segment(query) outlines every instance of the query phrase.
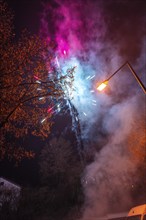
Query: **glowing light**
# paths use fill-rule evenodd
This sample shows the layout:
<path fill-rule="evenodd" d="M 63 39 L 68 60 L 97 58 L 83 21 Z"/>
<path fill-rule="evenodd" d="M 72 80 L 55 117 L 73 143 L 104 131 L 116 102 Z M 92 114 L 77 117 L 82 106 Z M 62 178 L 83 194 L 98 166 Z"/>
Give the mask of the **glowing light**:
<path fill-rule="evenodd" d="M 37 90 L 43 90 L 41 88 L 37 88 Z"/>
<path fill-rule="evenodd" d="M 91 94 L 92 93 L 96 92 L 94 90 L 90 90 Z"/>
<path fill-rule="evenodd" d="M 96 75 L 91 76 L 89 75 L 86 79 L 86 80 L 90 80 L 94 78 L 95 76 Z"/>
<path fill-rule="evenodd" d="M 56 63 L 59 68 L 60 66 L 57 56 L 56 58 Z"/>
<path fill-rule="evenodd" d="M 65 51 L 64 49 L 63 54 L 66 55 L 66 50 Z"/>
<path fill-rule="evenodd" d="M 45 97 L 40 97 L 39 100 L 43 100 L 44 98 Z"/>
<path fill-rule="evenodd" d="M 42 83 L 38 80 L 35 81 L 40 84 Z"/>
<path fill-rule="evenodd" d="M 97 90 L 101 91 L 107 86 L 108 82 L 109 81 L 104 81 L 104 82 L 100 84 L 97 88 Z"/>
<path fill-rule="evenodd" d="M 89 79 L 91 76 L 90 75 L 85 79 Z"/>
<path fill-rule="evenodd" d="M 47 110 L 47 113 L 50 113 L 52 111 L 53 107 L 49 107 Z"/>
<path fill-rule="evenodd" d="M 61 110 L 60 105 L 62 104 L 58 104 L 57 107 L 58 112 Z"/>
<path fill-rule="evenodd" d="M 34 75 L 34 78 L 37 80 L 41 79 L 39 77 Z"/>
<path fill-rule="evenodd" d="M 96 76 L 94 75 L 90 77 L 90 80 L 94 78 Z"/>
<path fill-rule="evenodd" d="M 82 113 L 86 116 L 88 115 L 84 112 Z"/>
<path fill-rule="evenodd" d="M 42 123 L 47 119 L 45 118 L 41 120 L 41 124 Z"/>

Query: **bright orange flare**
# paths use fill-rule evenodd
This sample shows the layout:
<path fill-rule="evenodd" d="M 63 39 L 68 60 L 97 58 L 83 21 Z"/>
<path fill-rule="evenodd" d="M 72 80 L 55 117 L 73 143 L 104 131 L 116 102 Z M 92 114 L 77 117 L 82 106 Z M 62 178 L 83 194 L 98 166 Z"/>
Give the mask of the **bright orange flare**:
<path fill-rule="evenodd" d="M 97 90 L 101 91 L 107 86 L 108 82 L 109 81 L 105 81 L 101 83 L 97 88 Z"/>

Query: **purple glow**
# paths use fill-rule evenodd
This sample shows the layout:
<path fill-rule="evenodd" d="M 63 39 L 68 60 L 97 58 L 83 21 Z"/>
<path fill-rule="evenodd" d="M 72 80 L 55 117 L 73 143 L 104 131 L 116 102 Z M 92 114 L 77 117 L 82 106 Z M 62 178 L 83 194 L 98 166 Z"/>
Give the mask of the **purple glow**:
<path fill-rule="evenodd" d="M 46 3 L 44 8 L 44 12 L 41 21 L 41 32 L 43 36 L 45 36 L 47 41 L 50 43 L 51 39 L 55 40 L 57 47 L 57 54 L 62 57 L 63 56 L 76 56 L 84 52 L 86 56 L 89 56 L 88 52 L 93 49 L 94 46 L 97 50 L 101 48 L 101 42 L 97 39 L 102 37 L 106 31 L 103 19 L 102 11 L 97 4 L 89 3 L 82 8 L 82 6 L 80 3 L 67 1 L 62 4 L 62 2 L 58 0 L 57 2 L 59 7 L 55 8 L 50 6 L 50 3 Z M 51 14 L 52 12 L 53 20 L 53 30 L 49 24 L 49 20 L 46 19 L 48 13 Z M 85 13 L 90 14 L 90 19 L 87 15 L 85 17 Z M 52 29 L 54 33 L 52 34 Z M 66 51 L 66 54 L 63 52 Z M 92 16 L 91 14 L 92 10 Z"/>
<path fill-rule="evenodd" d="M 59 40 L 61 39 L 57 39 L 58 50 L 57 48 L 58 52 L 58 53 L 60 57 L 69 55 L 69 48 L 70 48 L 68 44 L 67 45 L 67 41 L 66 43 L 63 39 Z"/>

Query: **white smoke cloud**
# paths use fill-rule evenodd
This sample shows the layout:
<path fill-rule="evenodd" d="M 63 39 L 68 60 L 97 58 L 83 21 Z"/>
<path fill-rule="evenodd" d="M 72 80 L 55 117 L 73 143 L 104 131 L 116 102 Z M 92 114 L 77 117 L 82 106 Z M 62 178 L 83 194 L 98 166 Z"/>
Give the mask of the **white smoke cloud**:
<path fill-rule="evenodd" d="M 132 204 L 132 200 L 130 195 L 130 191 L 137 180 L 136 173 L 137 168 L 137 164 L 133 162 L 128 151 L 128 147 L 125 141 L 127 136 L 131 130 L 133 125 L 133 120 L 137 112 L 137 107 L 136 98 L 134 97 L 123 102 L 113 106 L 109 111 L 104 119 L 104 126 L 106 130 L 109 134 L 110 138 L 107 144 L 103 147 L 101 151 L 95 155 L 95 159 L 93 163 L 87 166 L 83 180 L 83 184 L 85 192 L 86 200 L 84 208 L 84 212 L 82 220 L 87 220 L 91 219 L 95 217 L 102 216 L 108 213 L 115 212 L 128 211 L 128 207 Z"/>

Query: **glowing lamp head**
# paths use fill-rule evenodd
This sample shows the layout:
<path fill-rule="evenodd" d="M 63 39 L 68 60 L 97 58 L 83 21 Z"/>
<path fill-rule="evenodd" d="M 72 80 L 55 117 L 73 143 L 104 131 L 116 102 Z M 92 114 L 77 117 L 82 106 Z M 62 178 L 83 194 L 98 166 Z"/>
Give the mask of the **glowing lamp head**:
<path fill-rule="evenodd" d="M 107 80 L 103 82 L 97 87 L 97 90 L 101 91 L 107 86 L 108 82 L 108 80 Z"/>

